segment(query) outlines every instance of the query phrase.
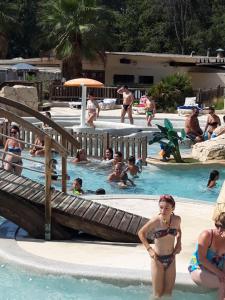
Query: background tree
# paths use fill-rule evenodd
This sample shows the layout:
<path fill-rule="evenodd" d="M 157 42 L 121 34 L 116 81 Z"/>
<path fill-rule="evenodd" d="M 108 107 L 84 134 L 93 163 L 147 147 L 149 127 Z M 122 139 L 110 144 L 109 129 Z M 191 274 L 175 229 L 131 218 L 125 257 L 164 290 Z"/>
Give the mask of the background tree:
<path fill-rule="evenodd" d="M 67 79 L 78 77 L 82 77 L 82 58 L 84 57 L 93 58 L 95 53 L 104 53 L 107 46 L 108 37 L 110 32 L 106 32 L 109 28 L 105 22 L 107 14 L 107 10 L 103 11 L 101 7 L 97 6 L 97 2 L 94 0 L 52 0 L 43 5 L 40 16 L 42 29 L 47 33 L 47 37 L 56 51 L 57 56 L 62 59 L 63 63 L 62 72 L 63 70 L 63 76 Z"/>
<path fill-rule="evenodd" d="M 17 15 L 18 9 L 17 5 L 17 1 L 13 1 L 8 0 L 4 1 L 0 1 L 0 57 L 1 59 L 5 59 L 8 53 L 8 49 L 10 36 L 11 32 L 13 31 L 16 24 Z"/>

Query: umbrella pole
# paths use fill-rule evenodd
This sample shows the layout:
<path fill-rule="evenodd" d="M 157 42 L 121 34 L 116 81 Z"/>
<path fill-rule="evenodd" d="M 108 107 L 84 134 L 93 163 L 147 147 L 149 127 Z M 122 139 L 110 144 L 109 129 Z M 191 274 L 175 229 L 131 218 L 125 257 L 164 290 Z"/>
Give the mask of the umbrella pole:
<path fill-rule="evenodd" d="M 81 114 L 81 122 L 80 127 L 85 127 L 85 123 L 86 107 L 86 102 L 87 88 L 83 83 L 82 86 L 82 102 L 81 111 L 82 109 Z"/>

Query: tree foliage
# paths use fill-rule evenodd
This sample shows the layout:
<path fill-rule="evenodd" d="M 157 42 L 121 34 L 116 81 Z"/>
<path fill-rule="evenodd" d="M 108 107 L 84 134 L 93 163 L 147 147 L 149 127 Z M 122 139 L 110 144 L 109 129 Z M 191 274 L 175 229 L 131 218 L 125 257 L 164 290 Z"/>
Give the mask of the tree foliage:
<path fill-rule="evenodd" d="M 172 107 L 176 109 L 176 107 L 183 104 L 186 96 L 189 96 L 193 94 L 190 78 L 185 74 L 175 73 L 177 74 L 170 75 L 161 80 L 159 83 L 152 86 L 149 91 L 150 95 L 157 99 L 157 105 L 164 110 L 165 110 L 169 107 L 170 108 Z"/>
<path fill-rule="evenodd" d="M 60 57 L 68 57 L 74 53 L 74 49 L 80 47 L 81 56 L 93 57 L 97 53 L 104 58 L 102 54 L 105 50 L 110 51 L 126 51 L 189 54 L 194 50 L 196 55 L 206 55 L 208 48 L 211 55 L 215 55 L 215 49 L 225 46 L 225 0 L 135 0 L 46 0 L 0 0 L 0 57 L 33 57 L 39 55 L 40 51 L 55 49 Z M 79 70 L 79 61 L 76 66 Z"/>

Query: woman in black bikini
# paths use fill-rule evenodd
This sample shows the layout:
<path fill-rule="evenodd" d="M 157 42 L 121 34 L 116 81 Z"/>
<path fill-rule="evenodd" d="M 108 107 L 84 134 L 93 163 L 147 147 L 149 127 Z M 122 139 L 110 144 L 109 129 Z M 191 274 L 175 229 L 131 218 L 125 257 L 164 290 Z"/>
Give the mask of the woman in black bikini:
<path fill-rule="evenodd" d="M 221 122 L 219 116 L 215 114 L 215 109 L 212 107 L 210 107 L 209 110 L 209 115 L 207 119 L 207 121 L 204 132 L 205 134 L 207 131 L 208 137 L 208 139 L 210 139 L 213 132 L 217 127 L 221 125 Z"/>
<path fill-rule="evenodd" d="M 156 217 L 152 217 L 150 221 L 149 221 L 139 230 L 138 235 L 141 241 L 146 248 L 151 258 L 151 266 L 152 282 L 154 297 L 159 298 L 165 295 L 171 295 L 174 286 L 176 274 L 175 259 L 176 254 L 180 253 L 181 249 L 181 230 L 180 228 L 181 218 L 173 213 L 175 206 L 175 202 L 172 196 L 168 195 L 160 195 L 159 205 L 160 213 Z M 149 232 L 151 233 L 151 237 L 154 241 L 154 248 L 150 246 L 147 237 Z"/>

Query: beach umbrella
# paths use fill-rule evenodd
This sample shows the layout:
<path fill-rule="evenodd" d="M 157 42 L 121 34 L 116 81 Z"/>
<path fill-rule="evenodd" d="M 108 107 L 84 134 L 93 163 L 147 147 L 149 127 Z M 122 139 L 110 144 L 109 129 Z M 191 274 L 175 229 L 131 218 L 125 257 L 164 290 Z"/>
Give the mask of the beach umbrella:
<path fill-rule="evenodd" d="M 34 66 L 26 63 L 19 63 L 14 65 L 10 68 L 13 70 L 22 71 L 36 71 L 39 69 Z"/>
<path fill-rule="evenodd" d="M 65 86 L 72 86 L 77 87 L 81 86 L 82 88 L 82 102 L 81 121 L 81 127 L 85 127 L 85 119 L 86 105 L 87 87 L 95 88 L 99 88 L 104 86 L 104 84 L 96 80 L 87 78 L 77 78 L 65 82 L 64 85 Z"/>

